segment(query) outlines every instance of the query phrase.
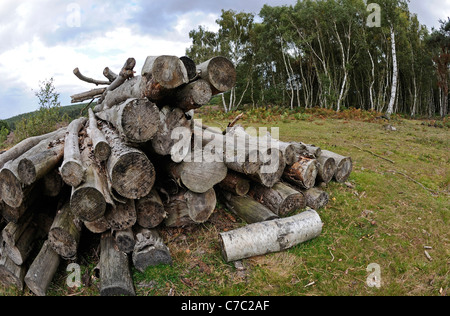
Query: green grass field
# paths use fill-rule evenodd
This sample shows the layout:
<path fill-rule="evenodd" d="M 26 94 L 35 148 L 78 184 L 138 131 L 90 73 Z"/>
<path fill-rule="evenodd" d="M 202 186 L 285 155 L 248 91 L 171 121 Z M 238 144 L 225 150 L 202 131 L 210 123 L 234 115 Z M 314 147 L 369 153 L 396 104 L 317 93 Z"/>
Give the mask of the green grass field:
<path fill-rule="evenodd" d="M 217 233 L 244 225 L 219 204 L 210 221 L 197 227 L 181 229 L 163 229 L 162 234 L 171 251 L 174 263 L 171 267 L 150 268 L 144 273 L 132 271 L 138 295 L 249 296 L 296 296 L 300 295 L 313 296 L 443 296 L 449 294 L 450 278 L 450 237 L 449 233 L 450 209 L 450 130 L 424 126 L 421 121 L 398 119 L 393 124 L 398 130 L 394 132 L 384 130 L 382 122 L 368 122 L 321 117 L 311 117 L 303 120 L 292 120 L 285 118 L 279 122 L 256 123 L 255 119 L 245 119 L 239 123 L 245 126 L 280 127 L 280 138 L 285 141 L 303 141 L 353 158 L 354 170 L 347 184 L 332 183 L 324 189 L 332 196 L 326 209 L 318 210 L 324 224 L 322 236 L 284 252 L 243 260 L 242 267 L 225 263 L 221 256 Z M 95 236 L 89 241 L 95 245 L 84 245 L 85 250 L 77 261 L 82 267 L 84 286 L 80 289 L 68 289 L 65 283 L 68 273 L 64 271 L 67 264 L 63 262 L 48 295 L 98 295 L 98 280 L 93 271 L 99 259 Z M 370 288 L 366 281 L 373 270 L 366 270 L 370 264 L 378 264 L 381 280 L 381 288 Z M 204 123 L 213 126 L 225 126 L 229 121 L 206 116 Z M 0 289 L 2 295 L 31 295 L 27 289 L 24 294 L 11 289 Z M 425 255 L 425 250 L 430 254 L 431 260 Z"/>

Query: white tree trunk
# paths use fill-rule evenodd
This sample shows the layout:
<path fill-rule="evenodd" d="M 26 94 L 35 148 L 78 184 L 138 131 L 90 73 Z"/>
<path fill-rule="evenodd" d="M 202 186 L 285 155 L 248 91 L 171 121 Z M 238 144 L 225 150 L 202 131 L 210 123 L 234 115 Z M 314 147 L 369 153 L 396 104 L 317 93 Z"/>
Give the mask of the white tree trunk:
<path fill-rule="evenodd" d="M 393 27 L 391 27 L 391 42 L 392 46 L 393 66 L 393 72 L 392 83 L 391 96 L 388 108 L 387 113 L 386 113 L 388 117 L 393 114 L 394 110 L 394 106 L 396 102 L 397 91 L 398 75 L 398 71 L 397 56 L 396 49 L 395 32 Z"/>

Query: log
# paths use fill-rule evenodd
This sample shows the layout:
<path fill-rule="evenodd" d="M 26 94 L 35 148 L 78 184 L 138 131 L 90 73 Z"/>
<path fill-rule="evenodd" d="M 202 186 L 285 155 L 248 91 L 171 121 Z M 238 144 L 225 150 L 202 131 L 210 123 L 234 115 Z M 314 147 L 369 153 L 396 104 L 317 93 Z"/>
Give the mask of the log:
<path fill-rule="evenodd" d="M 112 71 L 109 67 L 106 67 L 103 72 L 103 74 L 110 82 L 111 83 L 115 81 L 118 76 L 117 74 Z"/>
<path fill-rule="evenodd" d="M 92 222 L 104 216 L 106 209 L 107 203 L 113 204 L 109 191 L 106 176 L 100 169 L 96 162 L 93 160 L 92 145 L 90 138 L 86 137 L 83 143 L 84 148 L 81 154 L 81 160 L 85 170 L 85 180 L 83 184 L 77 187 L 73 187 L 70 202 L 71 209 L 74 215 L 83 221 Z"/>
<path fill-rule="evenodd" d="M 169 201 L 165 204 L 165 208 L 168 214 L 168 216 L 165 221 L 165 225 L 168 227 L 180 227 L 204 223 L 208 220 L 214 211 L 216 206 L 217 198 L 214 189 L 211 189 L 204 194 L 199 194 L 186 190 L 182 190 L 177 194 L 170 197 Z"/>
<path fill-rule="evenodd" d="M 179 164 L 171 162 L 167 165 L 166 169 L 169 177 L 175 180 L 180 185 L 195 193 L 204 193 L 210 190 L 217 184 L 224 180 L 227 174 L 228 170 L 226 166 L 223 162 L 208 162 L 203 155 L 203 149 L 194 149 L 193 153 L 184 159 L 186 160 Z"/>
<path fill-rule="evenodd" d="M 188 84 L 162 100 L 157 103 L 161 106 L 168 105 L 179 108 L 186 112 L 197 109 L 209 103 L 212 97 L 212 91 L 208 82 L 201 79 Z"/>
<path fill-rule="evenodd" d="M 66 128 L 63 128 L 51 133 L 39 136 L 31 137 L 24 140 L 7 151 L 0 155 L 0 169 L 9 161 L 16 159 L 37 145 L 41 142 L 45 140 L 52 140 L 56 137 L 57 139 L 61 133 L 65 133 Z"/>
<path fill-rule="evenodd" d="M 148 81 L 145 77 L 138 76 L 130 79 L 113 91 L 109 91 L 105 96 L 102 102 L 95 107 L 93 111 L 97 113 L 111 108 L 117 105 L 121 104 L 127 100 L 136 98 L 138 99 L 145 98 L 145 92 L 147 88 Z"/>
<path fill-rule="evenodd" d="M 73 214 L 69 203 L 66 203 L 61 210 L 58 210 L 48 235 L 48 241 L 55 252 L 59 254 L 64 260 L 72 260 L 76 258 L 81 236 L 81 223 Z"/>
<path fill-rule="evenodd" d="M 186 69 L 189 80 L 192 81 L 196 79 L 197 75 L 197 68 L 196 64 L 192 59 L 187 56 L 182 56 L 184 57 L 180 57 L 180 59 L 183 63 Z"/>
<path fill-rule="evenodd" d="M 16 242 L 12 245 L 7 244 L 5 249 L 8 256 L 16 265 L 23 265 L 26 261 L 30 255 L 33 249 L 35 242 L 38 238 L 38 232 L 37 225 L 32 221 L 27 227 Z"/>
<path fill-rule="evenodd" d="M 159 113 L 158 107 L 146 99 L 128 99 L 119 106 L 113 107 L 97 113 L 97 117 L 112 124 L 127 141 L 133 143 L 144 143 L 152 139 L 158 131 L 160 126 Z"/>
<path fill-rule="evenodd" d="M 307 152 L 309 157 L 312 158 L 316 158 L 321 156 L 322 150 L 321 148 L 314 145 L 307 144 L 301 143 L 300 144 L 304 146 L 305 146 Z"/>
<path fill-rule="evenodd" d="M 219 196 L 222 198 L 227 208 L 247 223 L 250 224 L 272 220 L 279 217 L 271 211 L 265 206 L 248 196 L 234 196 L 227 192 L 222 192 Z"/>
<path fill-rule="evenodd" d="M 91 222 L 84 222 L 85 227 L 91 232 L 95 234 L 101 234 L 110 230 L 111 228 L 110 224 L 108 222 L 105 217 L 101 217 L 101 218 L 95 221 Z"/>
<path fill-rule="evenodd" d="M 121 231 L 126 230 L 133 227 L 137 221 L 137 217 L 134 200 L 129 199 L 124 203 L 117 203 L 115 207 L 110 207 L 105 214 L 105 218 L 111 227 L 112 231 Z"/>
<path fill-rule="evenodd" d="M 92 90 L 77 94 L 71 96 L 71 103 L 80 103 L 85 101 L 92 100 L 98 98 L 99 98 L 105 93 L 106 89 L 107 88 L 100 88 L 96 89 L 92 89 Z"/>
<path fill-rule="evenodd" d="M 346 157 L 327 150 L 322 150 L 321 157 L 323 157 L 334 158 L 337 168 L 334 178 L 338 183 L 343 183 L 348 180 L 351 174 L 353 167 L 353 163 L 351 157 Z"/>
<path fill-rule="evenodd" d="M 233 171 L 228 171 L 228 173 L 226 177 L 223 181 L 218 184 L 218 187 L 223 190 L 227 191 L 234 194 L 234 195 L 243 196 L 247 195 L 250 189 L 250 180 L 247 179 L 243 177 L 237 173 Z"/>
<path fill-rule="evenodd" d="M 87 132 L 88 136 L 92 139 L 93 145 L 93 149 L 95 158 L 100 162 L 104 162 L 110 157 L 111 153 L 111 149 L 105 137 L 98 127 L 97 120 L 94 113 L 92 109 L 89 109 L 89 127 L 87 128 Z"/>
<path fill-rule="evenodd" d="M 150 229 L 151 228 L 155 228 L 161 224 L 167 216 L 163 203 L 157 191 L 154 188 L 150 193 L 150 194 L 140 199 L 135 201 L 135 204 L 137 216 L 137 222 L 141 227 Z"/>
<path fill-rule="evenodd" d="M 82 81 L 89 83 L 91 83 L 97 85 L 110 85 L 110 81 L 106 81 L 96 80 L 85 76 L 80 72 L 79 68 L 75 68 L 73 72 L 76 77 Z"/>
<path fill-rule="evenodd" d="M 23 291 L 24 287 L 24 280 L 26 272 L 26 266 L 21 266 L 16 264 L 10 259 L 6 253 L 5 246 L 0 239 L 0 283 L 7 287 L 12 287 L 10 286 L 16 287 L 16 290 Z"/>
<path fill-rule="evenodd" d="M 74 120 L 69 126 L 67 130 L 67 134 L 65 138 L 64 157 L 64 161 L 60 169 L 60 172 L 64 182 L 69 185 L 73 187 L 78 187 L 84 180 L 86 171 L 81 161 L 81 157 L 79 145 L 79 134 L 81 130 L 86 122 L 86 118 L 79 118 L 81 119 Z"/>
<path fill-rule="evenodd" d="M 2 209 L 2 216 L 9 222 L 17 223 L 20 219 L 29 209 L 37 199 L 40 192 L 39 192 L 38 188 L 34 187 L 29 190 L 27 190 L 27 194 L 24 199 L 21 205 L 17 207 L 12 207 L 3 202 Z"/>
<path fill-rule="evenodd" d="M 305 196 L 306 204 L 309 207 L 315 210 L 318 210 L 323 208 L 328 204 L 329 200 L 329 194 L 322 190 L 318 188 L 310 188 L 312 189 L 302 191 Z"/>
<path fill-rule="evenodd" d="M 287 166 L 284 172 L 283 177 L 285 180 L 301 188 L 308 189 L 314 187 L 316 180 L 318 172 L 317 164 L 317 160 L 303 157 L 297 162 L 291 166 Z"/>
<path fill-rule="evenodd" d="M 327 184 L 331 181 L 336 173 L 337 169 L 337 166 L 334 158 L 330 157 L 323 156 L 319 156 L 319 158 L 317 158 L 318 165 L 318 172 L 316 180 L 316 184 L 324 183 Z"/>
<path fill-rule="evenodd" d="M 128 58 L 119 74 L 115 80 L 107 87 L 106 93 L 110 92 L 108 91 L 113 91 L 119 87 L 123 84 L 128 80 L 134 77 L 134 68 L 136 64 L 136 60 L 133 58 Z"/>
<path fill-rule="evenodd" d="M 143 273 L 149 267 L 157 266 L 162 265 L 172 265 L 172 259 L 169 248 L 164 244 L 164 242 L 156 230 L 151 230 L 140 228 L 138 228 L 136 232 L 136 237 L 137 241 L 135 247 L 133 251 L 132 258 L 134 266 L 137 270 Z"/>
<path fill-rule="evenodd" d="M 230 90 L 235 86 L 237 77 L 236 70 L 233 64 L 227 59 L 223 57 L 215 57 L 197 66 L 197 69 L 201 78 L 208 81 L 212 88 L 213 96 Z"/>
<path fill-rule="evenodd" d="M 232 262 L 252 257 L 285 250 L 318 237 L 322 231 L 323 224 L 317 212 L 313 210 L 309 210 L 292 217 L 252 224 L 236 230 L 221 233 L 219 235 L 223 258 L 227 262 Z"/>
<path fill-rule="evenodd" d="M 112 128 L 103 123 L 102 129 L 112 149 L 111 155 L 106 165 L 109 178 L 113 189 L 122 196 L 129 199 L 139 199 L 148 195 L 152 189 L 154 185 L 156 177 L 155 170 L 153 165 L 145 154 L 140 150 L 128 146 L 123 143 L 118 133 Z"/>
<path fill-rule="evenodd" d="M 303 209 L 306 207 L 306 203 L 305 198 L 303 194 L 282 183 L 278 183 L 272 188 L 268 188 L 262 185 L 258 184 L 254 184 L 251 188 L 249 195 L 254 199 L 262 204 L 272 211 L 275 214 L 281 217 L 284 217 L 296 210 Z"/>
<path fill-rule="evenodd" d="M 46 296 L 47 291 L 55 275 L 60 263 L 60 258 L 58 254 L 53 250 L 48 241 L 46 241 L 42 247 L 39 253 L 31 265 L 25 277 L 25 282 L 28 287 L 35 295 L 40 296 Z"/>
<path fill-rule="evenodd" d="M 64 142 L 57 142 L 55 143 L 51 143 L 48 148 L 43 150 L 38 153 L 29 154 L 21 156 L 20 161 L 18 167 L 18 173 L 19 177 L 23 184 L 30 185 L 41 179 L 46 175 L 52 171 L 61 161 L 64 156 L 64 149 L 65 145 Z"/>
<path fill-rule="evenodd" d="M 101 296 L 136 296 L 135 292 L 129 266 L 128 255 L 116 249 L 114 239 L 109 232 L 102 234 L 100 245 L 101 245 L 100 264 L 99 262 L 100 270 L 100 292 Z"/>
<path fill-rule="evenodd" d="M 136 241 L 134 235 L 133 229 L 131 227 L 127 229 L 119 231 L 114 231 L 113 234 L 116 244 L 119 250 L 123 252 L 128 254 L 132 253 L 135 247 Z"/>
<path fill-rule="evenodd" d="M 64 136 L 64 130 L 60 130 L 50 138 L 43 140 L 35 146 L 17 158 L 6 163 L 0 171 L 0 187 L 2 200 L 8 205 L 13 208 L 19 208 L 24 202 L 27 196 L 30 192 L 32 188 L 32 185 L 23 185 L 19 175 L 19 165 L 21 161 L 25 159 L 37 161 L 41 159 L 36 159 L 32 158 L 47 150 L 51 142 Z M 47 167 L 42 167 L 39 172 L 39 177 L 43 176 L 42 174 Z"/>
<path fill-rule="evenodd" d="M 184 64 L 178 57 L 165 55 L 163 56 L 148 56 L 142 70 L 142 76 L 147 78 L 154 83 L 152 85 L 157 85 L 165 89 L 174 89 L 179 87 L 184 84 L 188 84 L 189 80 L 188 74 Z M 160 97 L 151 92 L 150 100 L 155 101 Z"/>
<path fill-rule="evenodd" d="M 20 237 L 29 226 L 33 220 L 33 216 L 32 212 L 28 212 L 25 217 L 23 215 L 17 223 L 12 222 L 8 223 L 4 229 L 3 229 L 1 237 L 2 237 L 3 242 L 4 242 L 10 246 L 15 246 L 18 241 Z"/>
<path fill-rule="evenodd" d="M 41 181 L 42 187 L 42 193 L 44 196 L 51 197 L 55 197 L 59 196 L 64 187 L 64 182 L 57 168 L 55 168 L 47 174 L 45 175 Z"/>
<path fill-rule="evenodd" d="M 191 138 L 192 134 L 191 123 L 186 117 L 184 112 L 178 108 L 172 109 L 169 107 L 164 107 L 160 112 L 160 127 L 154 138 L 152 139 L 151 144 L 153 149 L 158 155 L 165 156 L 170 155 L 172 161 L 179 163 L 184 160 L 191 146 Z"/>

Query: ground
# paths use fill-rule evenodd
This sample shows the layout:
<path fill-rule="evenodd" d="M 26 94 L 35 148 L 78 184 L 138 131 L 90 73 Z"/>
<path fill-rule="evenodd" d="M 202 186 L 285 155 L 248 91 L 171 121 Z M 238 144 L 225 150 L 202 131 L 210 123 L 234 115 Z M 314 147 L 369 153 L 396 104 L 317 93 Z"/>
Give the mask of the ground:
<path fill-rule="evenodd" d="M 346 120 L 321 116 L 298 117 L 294 118 L 285 117 L 280 123 L 265 121 L 259 124 L 257 119 L 246 117 L 240 123 L 246 126 L 280 127 L 280 138 L 285 141 L 301 141 L 352 157 L 354 164 L 353 173 L 346 184 L 331 183 L 324 189 L 332 195 L 329 205 L 318 212 L 324 224 L 323 232 L 320 237 L 284 252 L 244 260 L 237 263 L 226 263 L 222 259 L 217 235 L 221 232 L 245 225 L 219 203 L 209 222 L 193 228 L 163 230 L 162 234 L 173 255 L 173 266 L 150 268 L 144 273 L 132 271 L 138 295 L 251 296 L 267 295 L 272 296 L 349 296 L 358 295 L 381 296 L 444 296 L 449 294 L 450 278 L 449 228 L 450 212 L 450 132 L 448 128 L 437 128 L 422 121 L 398 119 L 391 123 L 398 131 L 385 130 L 383 121 Z M 67 289 L 65 266 L 63 262 L 48 295 L 97 295 L 98 280 L 93 270 L 98 261 L 98 249 L 88 246 L 78 260 L 82 267 L 84 286 L 80 289 Z M 207 116 L 204 123 L 223 127 L 231 120 Z M 372 274 L 379 272 L 381 287 L 369 287 L 367 281 Z M 0 289 L 0 294 L 17 295 L 17 291 Z M 26 289 L 24 295 L 31 295 Z"/>

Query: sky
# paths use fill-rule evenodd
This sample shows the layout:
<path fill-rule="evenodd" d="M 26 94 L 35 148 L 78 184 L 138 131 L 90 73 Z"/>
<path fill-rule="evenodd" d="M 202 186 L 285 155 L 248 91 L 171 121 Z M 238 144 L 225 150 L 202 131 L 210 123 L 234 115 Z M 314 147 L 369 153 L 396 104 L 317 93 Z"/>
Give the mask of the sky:
<path fill-rule="evenodd" d="M 73 75 L 73 69 L 78 67 L 83 75 L 93 78 L 103 80 L 103 71 L 106 66 L 118 73 L 128 57 L 133 57 L 138 61 L 135 69 L 139 72 L 147 56 L 169 55 L 182 56 L 190 45 L 189 32 L 201 25 L 212 31 L 217 31 L 218 27 L 215 22 L 219 17 L 222 9 L 249 12 L 258 14 L 264 4 L 275 6 L 296 4 L 297 0 L 224 0 L 220 1 L 202 0 L 134 0 L 130 1 L 70 0 L 0 0 L 0 119 L 6 119 L 16 115 L 37 110 L 39 106 L 34 93 L 39 90 L 39 83 L 52 77 L 62 105 L 69 105 L 71 95 L 95 88 L 92 84 L 82 82 Z M 450 0 L 410 0 L 410 10 L 418 15 L 419 21 L 430 29 L 439 25 L 439 19 L 445 19 L 450 16 Z"/>

